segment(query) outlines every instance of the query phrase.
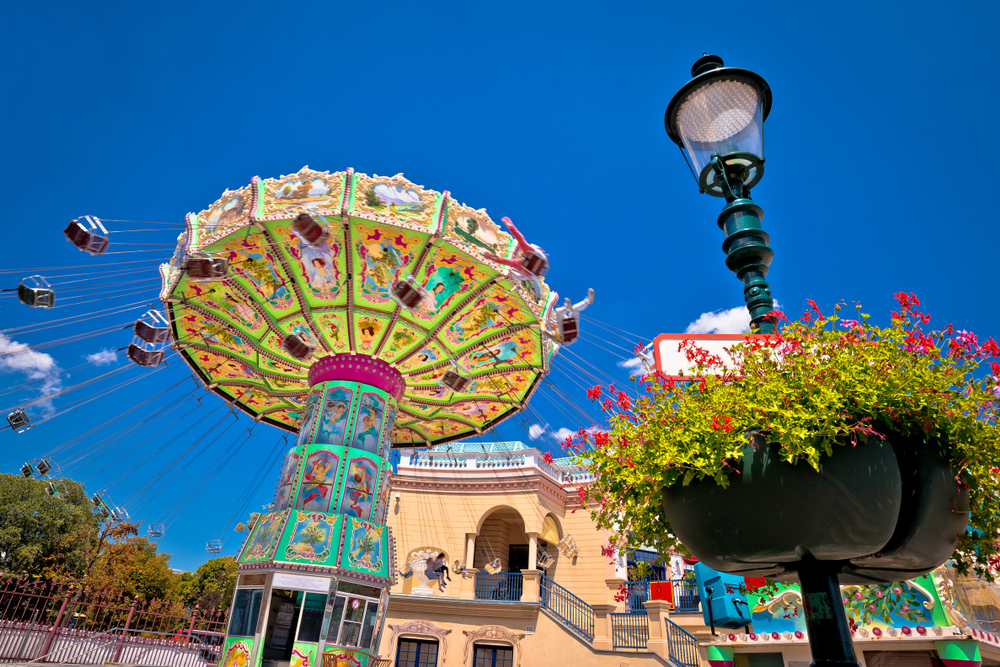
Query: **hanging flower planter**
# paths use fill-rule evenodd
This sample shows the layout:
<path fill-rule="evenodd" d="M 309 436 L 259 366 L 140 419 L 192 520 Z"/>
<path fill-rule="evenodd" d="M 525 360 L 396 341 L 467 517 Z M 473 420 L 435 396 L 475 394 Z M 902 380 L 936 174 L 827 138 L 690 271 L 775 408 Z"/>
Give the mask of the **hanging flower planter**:
<path fill-rule="evenodd" d="M 923 575 L 952 556 L 957 569 L 992 577 L 988 562 L 998 552 L 994 543 L 1000 526 L 1000 500 L 996 491 L 1000 469 L 1000 431 L 996 424 L 1000 378 L 1000 347 L 991 339 L 981 343 L 973 334 L 952 329 L 924 332 L 929 320 L 912 294 L 898 293 L 900 308 L 887 328 L 872 326 L 864 314 L 856 321 L 824 316 L 813 302 L 800 321 L 785 324 L 778 334 L 749 336 L 729 350 L 730 365 L 686 341 L 681 344 L 692 364 L 690 382 L 666 381 L 651 374 L 644 377 L 645 395 L 635 398 L 613 387 L 595 387 L 587 393 L 609 414 L 610 432 L 583 432 L 565 444 L 579 450 L 585 444 L 596 480 L 589 493 L 599 523 L 612 532 L 618 547 L 641 544 L 665 548 L 677 540 L 708 566 L 726 572 L 783 579 L 801 577 L 803 568 L 818 569 L 844 583 L 892 582 Z"/>

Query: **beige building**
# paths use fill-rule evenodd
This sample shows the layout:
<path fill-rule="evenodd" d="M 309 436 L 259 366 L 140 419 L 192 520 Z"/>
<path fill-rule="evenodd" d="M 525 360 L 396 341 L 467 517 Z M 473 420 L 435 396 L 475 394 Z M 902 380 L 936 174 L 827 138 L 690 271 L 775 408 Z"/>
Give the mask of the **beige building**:
<path fill-rule="evenodd" d="M 609 541 L 580 503 L 579 489 L 591 481 L 590 473 L 565 458 L 546 463 L 542 453 L 520 442 L 506 443 L 463 443 L 451 446 L 451 451 L 401 451 L 386 520 L 394 535 L 397 573 L 378 650 L 380 657 L 393 660 L 395 667 L 534 667 L 607 665 L 641 667 L 684 663 L 696 667 L 699 661 L 695 642 L 666 618 L 665 602 L 648 603 L 649 615 L 627 614 L 626 603 L 614 600 L 626 575 L 623 561 L 607 557 L 601 550 Z M 680 624 L 702 628 L 700 611 Z M 669 659 L 672 640 L 676 660 Z M 641 649 L 626 649 L 623 645 L 641 645 Z"/>

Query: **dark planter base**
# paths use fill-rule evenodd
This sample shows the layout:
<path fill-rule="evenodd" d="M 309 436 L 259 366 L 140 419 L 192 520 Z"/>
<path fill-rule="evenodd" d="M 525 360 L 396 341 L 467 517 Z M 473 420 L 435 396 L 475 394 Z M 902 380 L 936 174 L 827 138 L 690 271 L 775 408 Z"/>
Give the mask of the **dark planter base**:
<path fill-rule="evenodd" d="M 803 462 L 794 466 L 780 460 L 778 445 L 764 445 L 746 450 L 740 475 L 731 474 L 729 487 L 723 489 L 712 479 L 665 488 L 663 506 L 676 537 L 708 567 L 728 573 L 793 580 L 802 558 L 822 562 L 824 571 L 839 574 L 840 583 L 887 583 L 923 575 L 948 559 L 968 520 L 968 491 L 960 489 L 945 446 L 922 438 L 890 438 L 884 441 L 874 438 L 862 446 L 836 446 L 833 455 L 822 459 L 819 473 Z"/>

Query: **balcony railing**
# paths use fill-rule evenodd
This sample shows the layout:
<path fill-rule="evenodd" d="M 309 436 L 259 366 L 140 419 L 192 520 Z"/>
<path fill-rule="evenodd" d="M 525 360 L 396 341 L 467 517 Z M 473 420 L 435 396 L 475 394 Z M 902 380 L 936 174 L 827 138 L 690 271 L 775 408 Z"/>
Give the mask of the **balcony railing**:
<path fill-rule="evenodd" d="M 646 650 L 649 636 L 649 623 L 648 616 L 644 614 L 624 613 L 610 613 L 612 644 L 613 649 L 623 649 Z"/>
<path fill-rule="evenodd" d="M 699 667 L 700 662 L 697 639 L 692 635 L 668 619 L 666 625 L 669 655 L 674 662 L 685 667 Z"/>
<path fill-rule="evenodd" d="M 699 597 L 696 579 L 670 580 L 672 587 L 674 606 L 673 611 L 682 612 L 699 611 Z M 631 581 L 624 583 L 629 594 L 627 602 L 629 613 L 646 614 L 644 603 L 651 598 L 650 583 L 657 583 L 646 581 Z"/>
<path fill-rule="evenodd" d="M 550 579 L 543 574 L 540 578 L 540 600 L 541 606 L 547 609 L 563 622 L 581 634 L 589 641 L 593 641 L 594 635 L 594 612 L 591 606 Z"/>
<path fill-rule="evenodd" d="M 501 572 L 495 573 L 477 572 L 475 582 L 475 599 L 506 602 L 519 602 L 522 594 L 522 576 L 520 572 Z"/>

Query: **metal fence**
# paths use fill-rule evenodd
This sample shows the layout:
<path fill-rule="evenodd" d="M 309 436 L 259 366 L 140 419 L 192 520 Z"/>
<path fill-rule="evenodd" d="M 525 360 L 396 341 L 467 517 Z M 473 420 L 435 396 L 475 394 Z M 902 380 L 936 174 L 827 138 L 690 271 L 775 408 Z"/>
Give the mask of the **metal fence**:
<path fill-rule="evenodd" d="M 588 604 L 551 580 L 543 574 L 540 578 L 540 604 L 589 640 L 593 642 L 594 632 L 594 615 L 593 608 Z"/>
<path fill-rule="evenodd" d="M 623 649 L 646 650 L 649 634 L 648 616 L 644 614 L 622 613 L 610 613 L 612 644 L 613 649 Z"/>
<path fill-rule="evenodd" d="M 672 587 L 674 604 L 674 611 L 683 612 L 700 611 L 698 587 L 695 579 L 677 579 L 669 581 Z M 646 614 L 644 603 L 651 598 L 650 584 L 655 582 L 645 581 L 629 581 L 624 584 L 628 592 L 627 607 L 630 613 L 639 614 Z"/>
<path fill-rule="evenodd" d="M 486 600 L 512 602 L 520 601 L 522 592 L 522 576 L 520 572 L 500 572 L 496 573 L 480 572 L 475 575 L 475 600 Z"/>
<path fill-rule="evenodd" d="M 668 619 L 664 619 L 666 625 L 669 655 L 674 662 L 685 667 L 699 667 L 700 663 L 697 639 L 692 635 Z"/>
<path fill-rule="evenodd" d="M 61 647 L 115 631 L 119 637 L 112 654 L 105 661 L 119 662 L 127 645 L 169 642 L 169 647 L 176 648 L 184 643 L 197 645 L 197 654 L 209 662 L 217 661 L 226 626 L 228 611 L 202 611 L 197 607 L 187 608 L 182 604 L 156 600 L 144 601 L 122 597 L 104 597 L 79 588 L 55 586 L 35 579 L 9 577 L 0 579 L 0 662 L 32 660 L 51 654 Z M 67 662 L 56 656 L 55 661 Z"/>

